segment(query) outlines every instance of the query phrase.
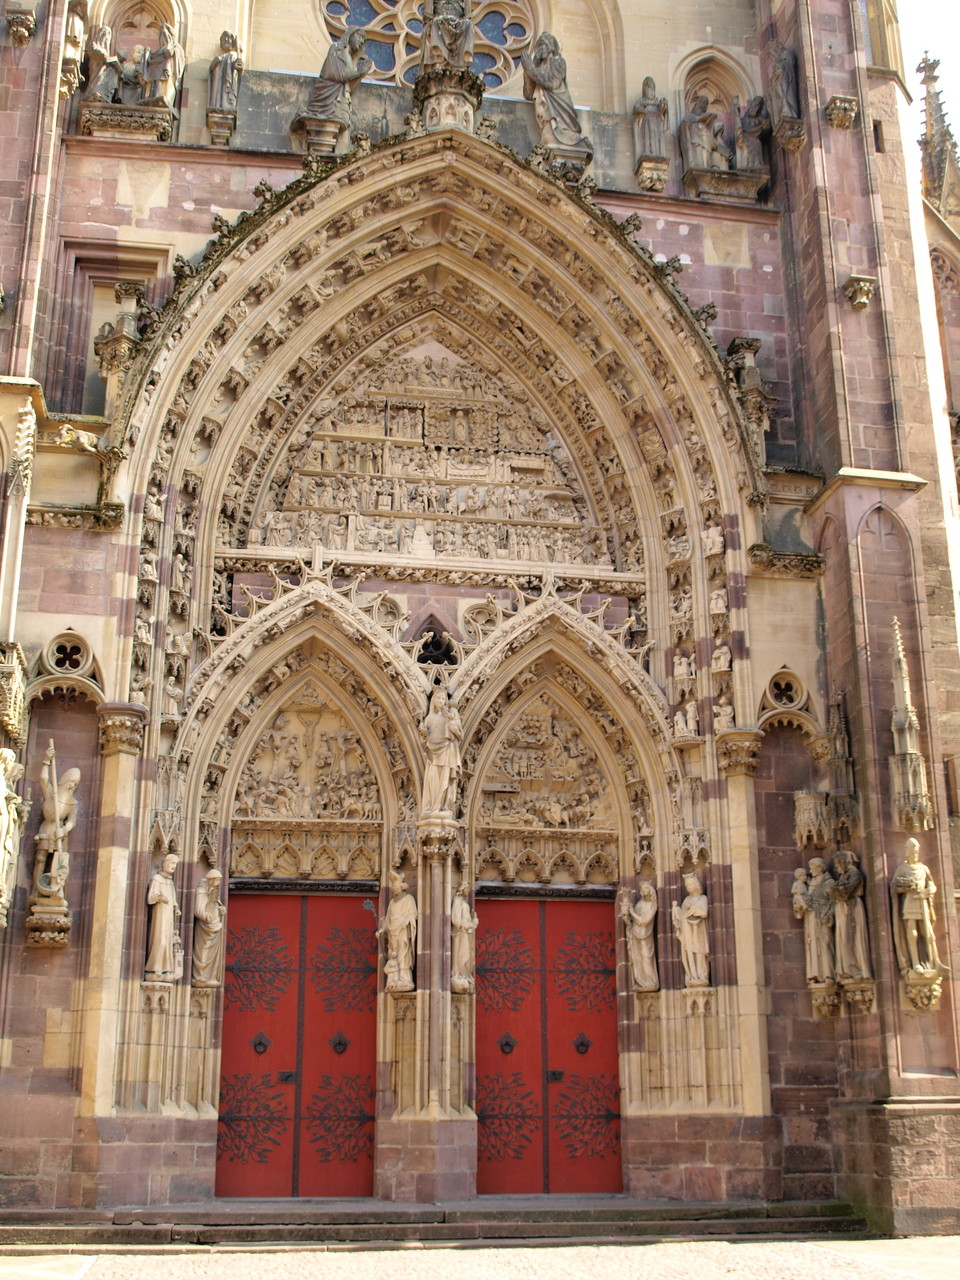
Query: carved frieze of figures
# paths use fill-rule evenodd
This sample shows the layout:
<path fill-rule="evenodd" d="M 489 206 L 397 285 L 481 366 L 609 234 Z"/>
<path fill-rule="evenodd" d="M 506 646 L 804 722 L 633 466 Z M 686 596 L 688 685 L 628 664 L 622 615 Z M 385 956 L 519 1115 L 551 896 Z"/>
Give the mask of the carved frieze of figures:
<path fill-rule="evenodd" d="M 775 138 L 780 145 L 791 150 L 798 150 L 805 142 L 805 128 L 801 119 L 797 61 L 796 54 L 777 40 L 773 40 L 767 47 L 769 71 L 769 90 L 768 94 Z"/>
<path fill-rule="evenodd" d="M 366 33 L 363 29 L 350 27 L 329 49 L 305 110 L 293 121 L 293 131 L 304 130 L 308 152 L 320 154 L 333 154 L 343 138 L 349 139 L 349 132 L 352 119 L 352 90 L 373 69 L 373 62 L 364 52 L 366 44 Z"/>
<path fill-rule="evenodd" d="M 185 66 L 185 54 L 171 25 L 163 22 L 159 27 L 157 49 L 138 46 L 126 51 L 116 48 L 113 32 L 109 26 L 96 27 L 90 34 L 88 45 L 88 82 L 82 98 L 79 131 L 91 136 L 125 133 L 141 138 L 168 141 L 172 133 L 172 122 L 176 117 L 175 105 Z"/>
<path fill-rule="evenodd" d="M 708 927 L 709 906 L 700 877 L 692 872 L 683 875 L 684 896 L 680 902 L 674 902 L 672 909 L 672 921 L 675 934 L 679 942 L 686 988 L 709 988 L 710 951 Z"/>
<path fill-rule="evenodd" d="M 629 889 L 624 888 L 620 895 L 620 916 L 623 921 L 631 967 L 634 989 L 641 992 L 653 992 L 659 990 L 659 979 L 656 956 L 655 932 L 658 904 L 656 886 L 648 881 L 642 881 L 635 899 Z"/>
<path fill-rule="evenodd" d="M 452 818 L 457 814 L 462 728 L 459 715 L 444 689 L 438 688 L 431 695 L 428 710 L 423 722 L 426 754 L 420 814 L 421 818 Z"/>
<path fill-rule="evenodd" d="M 935 900 L 938 889 L 929 868 L 920 859 L 920 846 L 916 839 L 911 838 L 906 841 L 904 858 L 891 877 L 890 886 L 897 963 L 911 1004 L 920 1011 L 938 1006 L 941 990 L 942 975 L 950 970 L 940 960 L 935 933 L 936 913 Z"/>
<path fill-rule="evenodd" d="M 18 858 L 26 805 L 17 791 L 17 786 L 23 774 L 24 766 L 16 761 L 14 750 L 3 747 L 0 751 L 0 929 L 6 928 L 16 880 Z"/>
<path fill-rule="evenodd" d="M 399 871 L 392 870 L 389 877 L 391 897 L 385 916 L 381 919 L 377 935 L 385 941 L 386 958 L 384 967 L 386 991 L 391 992 L 405 992 L 414 990 L 413 970 L 416 957 L 416 943 L 418 923 L 418 907 L 404 877 Z"/>
<path fill-rule="evenodd" d="M 208 82 L 207 125 L 214 145 L 226 145 L 232 132 L 236 126 L 239 90 L 243 67 L 242 52 L 236 34 L 225 29 L 220 36 L 219 51 L 210 64 Z"/>
<path fill-rule="evenodd" d="M 592 157 L 593 151 L 592 143 L 582 132 L 580 121 L 567 85 L 567 68 L 557 38 L 549 32 L 542 32 L 537 38 L 531 54 L 525 53 L 521 56 L 524 98 L 533 103 L 540 132 L 540 145 L 545 148 L 553 164 L 559 164 L 561 174 L 579 177 Z"/>
<path fill-rule="evenodd" d="M 473 993 L 475 982 L 475 936 L 479 921 L 477 914 L 471 907 L 469 899 L 469 885 L 463 881 L 458 888 L 451 907 L 451 990 L 455 993 Z"/>
<path fill-rule="evenodd" d="M 211 868 L 197 886 L 195 898 L 192 961 L 192 985 L 196 987 L 218 987 L 222 981 L 224 946 L 225 908 L 221 900 L 222 873 L 216 868 Z"/>
<path fill-rule="evenodd" d="M 653 77 L 648 76 L 644 79 L 640 98 L 633 105 L 636 164 L 635 170 L 640 189 L 659 192 L 663 190 L 670 161 L 665 152 L 665 130 L 667 115 L 667 99 L 658 95 Z"/>
<path fill-rule="evenodd" d="M 58 779 L 55 747 L 51 739 L 45 752 L 40 773 L 40 785 L 42 797 L 42 822 L 36 837 L 36 855 L 26 928 L 28 944 L 41 947 L 58 947 L 67 945 L 71 921 L 66 891 L 69 868 L 69 836 L 77 825 L 79 804 L 76 792 L 82 777 L 78 768 L 67 769 Z"/>
<path fill-rule="evenodd" d="M 183 949 L 179 929 L 180 910 L 174 877 L 179 863 L 178 856 L 171 853 L 163 857 L 159 868 L 149 882 L 146 899 L 149 910 L 148 945 L 145 967 L 145 981 L 167 983 L 179 981 L 183 975 Z"/>

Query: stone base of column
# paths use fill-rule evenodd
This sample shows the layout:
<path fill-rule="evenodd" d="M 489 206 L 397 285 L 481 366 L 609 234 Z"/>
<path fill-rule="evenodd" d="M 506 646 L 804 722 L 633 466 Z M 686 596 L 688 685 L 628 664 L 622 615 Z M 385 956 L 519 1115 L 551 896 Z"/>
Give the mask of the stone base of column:
<path fill-rule="evenodd" d="M 840 1160 L 839 1193 L 867 1220 L 872 1230 L 884 1235 L 943 1235 L 960 1233 L 960 1202 L 957 1195 L 957 1153 L 960 1149 L 960 1098 L 937 1100 L 889 1100 L 884 1102 L 836 1104 L 833 1115 Z"/>
<path fill-rule="evenodd" d="M 472 1198 L 476 1196 L 476 1162 L 477 1124 L 474 1119 L 404 1119 L 379 1120 L 376 1132 L 374 1197 L 381 1200 L 421 1203 Z"/>
<path fill-rule="evenodd" d="M 421 117 L 424 130 L 429 133 L 451 128 L 473 134 L 475 126 L 476 113 L 479 109 L 484 89 L 483 81 L 470 70 L 437 66 L 421 72 L 414 85 L 414 107 Z"/>

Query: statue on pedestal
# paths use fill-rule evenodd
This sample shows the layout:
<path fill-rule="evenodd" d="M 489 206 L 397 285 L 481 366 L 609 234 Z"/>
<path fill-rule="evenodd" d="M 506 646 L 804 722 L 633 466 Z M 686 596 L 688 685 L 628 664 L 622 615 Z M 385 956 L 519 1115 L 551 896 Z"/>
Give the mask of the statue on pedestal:
<path fill-rule="evenodd" d="M 806 979 L 808 983 L 832 982 L 835 976 L 834 924 L 835 920 L 834 892 L 835 882 L 828 873 L 824 859 L 814 858 L 809 861 L 809 875 L 801 867 L 796 870 L 791 893 L 795 917 L 803 921 L 804 933 Z"/>
<path fill-rule="evenodd" d="M 416 941 L 418 922 L 418 907 L 415 899 L 409 891 L 405 878 L 400 872 L 395 870 L 390 872 L 391 899 L 385 915 L 381 920 L 376 936 L 386 938 L 386 958 L 384 970 L 387 992 L 406 992 L 414 990 L 413 969 L 416 953 Z"/>
<path fill-rule="evenodd" d="M 244 66 L 237 36 L 232 32 L 225 30 L 220 35 L 220 51 L 210 64 L 208 80 L 208 110 L 236 114 L 240 82 Z"/>
<path fill-rule="evenodd" d="M 460 745 L 462 730 L 460 718 L 444 690 L 436 689 L 431 695 L 428 712 L 422 726 L 426 736 L 426 760 L 420 813 L 421 817 L 454 817 L 457 799 L 457 784 L 460 768 Z"/>
<path fill-rule="evenodd" d="M 68 769 L 58 781 L 54 743 L 52 738 L 44 755 L 40 776 L 43 821 L 36 837 L 37 854 L 34 871 L 32 900 L 47 899 L 65 904 L 65 889 L 69 868 L 69 853 L 67 847 L 67 838 L 76 825 L 78 817 L 78 802 L 76 794 L 82 774 L 78 768 Z"/>
<path fill-rule="evenodd" d="M 173 110 L 185 66 L 185 53 L 178 41 L 172 26 L 164 22 L 160 28 L 158 48 L 149 52 L 140 70 L 139 77 L 143 89 L 140 105 L 150 107 L 164 107 Z"/>
<path fill-rule="evenodd" d="M 150 880 L 147 895 L 147 904 L 150 909 L 147 958 L 145 965 L 145 979 L 150 982 L 175 982 L 182 977 L 183 955 L 178 923 L 181 914 L 173 877 L 179 864 L 179 857 L 173 853 L 163 857 L 159 871 Z"/>
<path fill-rule="evenodd" d="M 543 32 L 537 38 L 532 55 L 524 53 L 521 58 L 523 73 L 523 97 L 534 104 L 538 123 L 541 130 L 541 144 L 547 147 L 577 148 L 592 154 L 592 143 L 582 134 L 579 118 L 567 85 L 567 68 L 556 37 L 548 32 Z"/>
<path fill-rule="evenodd" d="M 474 25 L 471 14 L 472 0 L 425 0 L 423 12 L 423 33 L 421 51 L 421 69 L 437 66 L 457 68 L 471 68 L 474 56 Z"/>
<path fill-rule="evenodd" d="M 451 990 L 455 993 L 468 993 L 474 991 L 475 977 L 475 935 L 479 922 L 477 914 L 472 910 L 469 901 L 469 887 L 465 881 L 458 887 L 451 909 Z"/>
<path fill-rule="evenodd" d="M 679 941 L 686 987 L 709 987 L 709 961 L 710 953 L 707 922 L 709 911 L 707 899 L 699 876 L 693 872 L 683 875 L 683 882 L 686 895 L 680 903 L 673 903 L 672 917 L 675 934 Z"/>
<path fill-rule="evenodd" d="M 856 863 L 855 853 L 840 849 L 833 858 L 835 916 L 836 972 L 838 978 L 866 979 L 872 977 L 869 953 L 866 916 L 863 899 L 866 879 Z"/>
<path fill-rule="evenodd" d="M 192 985 L 196 987 L 217 987 L 221 984 L 224 940 L 225 907 L 220 899 L 222 873 L 215 867 L 206 873 L 197 888 L 195 901 L 192 964 Z"/>
<path fill-rule="evenodd" d="M 655 951 L 655 928 L 658 905 L 656 889 L 652 883 L 645 881 L 640 884 L 637 898 L 634 902 L 628 889 L 622 891 L 620 899 L 620 913 L 625 929 L 628 953 L 630 958 L 634 988 L 643 992 L 657 991 L 660 985 Z"/>
<path fill-rule="evenodd" d="M 710 169 L 713 144 L 712 128 L 716 118 L 715 114 L 709 110 L 709 104 L 706 95 L 698 95 L 692 102 L 680 125 L 680 146 L 685 169 Z"/>
<path fill-rule="evenodd" d="M 87 46 L 88 66 L 87 86 L 82 96 L 83 102 L 113 103 L 118 93 L 122 66 L 119 57 L 111 52 L 113 37 L 112 29 L 108 26 L 104 25 L 91 30 Z"/>
<path fill-rule="evenodd" d="M 934 901 L 938 890 L 929 868 L 919 859 L 920 847 L 916 838 L 906 840 L 905 859 L 897 868 L 890 883 L 893 913 L 894 937 L 898 966 L 902 975 L 906 976 L 910 973 L 940 973 L 950 971 L 940 960 L 934 930 L 936 917 Z"/>
<path fill-rule="evenodd" d="M 664 133 L 667 114 L 667 99 L 657 95 L 654 77 L 648 76 L 644 79 L 640 97 L 633 106 L 638 157 L 664 158 Z"/>

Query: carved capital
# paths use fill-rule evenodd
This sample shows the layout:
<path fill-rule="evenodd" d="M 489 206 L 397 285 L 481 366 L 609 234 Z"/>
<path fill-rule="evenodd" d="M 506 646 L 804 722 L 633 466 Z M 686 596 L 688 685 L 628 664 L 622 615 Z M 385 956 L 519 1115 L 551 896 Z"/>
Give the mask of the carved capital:
<path fill-rule="evenodd" d="M 834 94 L 827 102 L 825 110 L 830 126 L 837 129 L 849 130 L 854 124 L 859 108 L 859 103 L 856 97 L 844 95 Z"/>
<path fill-rule="evenodd" d="M 635 171 L 638 184 L 641 190 L 657 193 L 663 192 L 665 186 L 669 168 L 669 159 L 665 157 L 641 155 L 637 160 Z"/>
<path fill-rule="evenodd" d="M 721 773 L 727 777 L 742 775 L 751 777 L 755 776 L 758 763 L 762 734 L 754 730 L 732 730 L 717 737 L 717 749 L 718 763 Z"/>
<path fill-rule="evenodd" d="M 869 1013 L 873 1010 L 875 995 L 875 985 L 872 979 L 852 980 L 843 981 L 843 993 L 853 1013 Z"/>
<path fill-rule="evenodd" d="M 60 899 L 42 900 L 31 900 L 29 913 L 25 922 L 25 942 L 28 947 L 40 949 L 63 949 L 69 945 L 72 922 L 72 916 L 64 900 Z"/>
<path fill-rule="evenodd" d="M 807 982 L 811 997 L 815 1016 L 819 1018 L 833 1018 L 839 1016 L 841 1009 L 841 997 L 840 992 L 833 981 Z"/>
<path fill-rule="evenodd" d="M 843 294 L 853 309 L 858 311 L 866 309 L 873 297 L 877 281 L 875 277 L 862 275 L 850 275 L 843 285 Z"/>
<path fill-rule="evenodd" d="M 101 754 L 108 756 L 120 753 L 139 756 L 143 747 L 144 729 L 147 716 L 146 708 L 133 704 L 105 704 L 99 708 L 100 717 L 99 736 Z"/>

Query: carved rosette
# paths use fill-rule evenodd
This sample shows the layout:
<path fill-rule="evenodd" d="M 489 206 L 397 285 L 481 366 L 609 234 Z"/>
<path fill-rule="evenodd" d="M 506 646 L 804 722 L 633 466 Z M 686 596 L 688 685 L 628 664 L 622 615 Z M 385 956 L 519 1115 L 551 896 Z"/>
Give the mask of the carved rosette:
<path fill-rule="evenodd" d="M 125 704 L 108 704 L 100 707 L 99 741 L 101 753 L 105 756 L 120 754 L 138 755 L 142 752 L 146 717 L 146 709 L 135 705 Z"/>
<path fill-rule="evenodd" d="M 732 730 L 717 737 L 717 755 L 720 771 L 725 777 L 740 776 L 755 777 L 758 764 L 762 734 L 753 730 Z"/>
<path fill-rule="evenodd" d="M 825 108 L 828 121 L 831 127 L 843 130 L 848 130 L 852 128 L 859 110 L 859 103 L 856 97 L 846 95 L 834 94 L 828 101 Z"/>

